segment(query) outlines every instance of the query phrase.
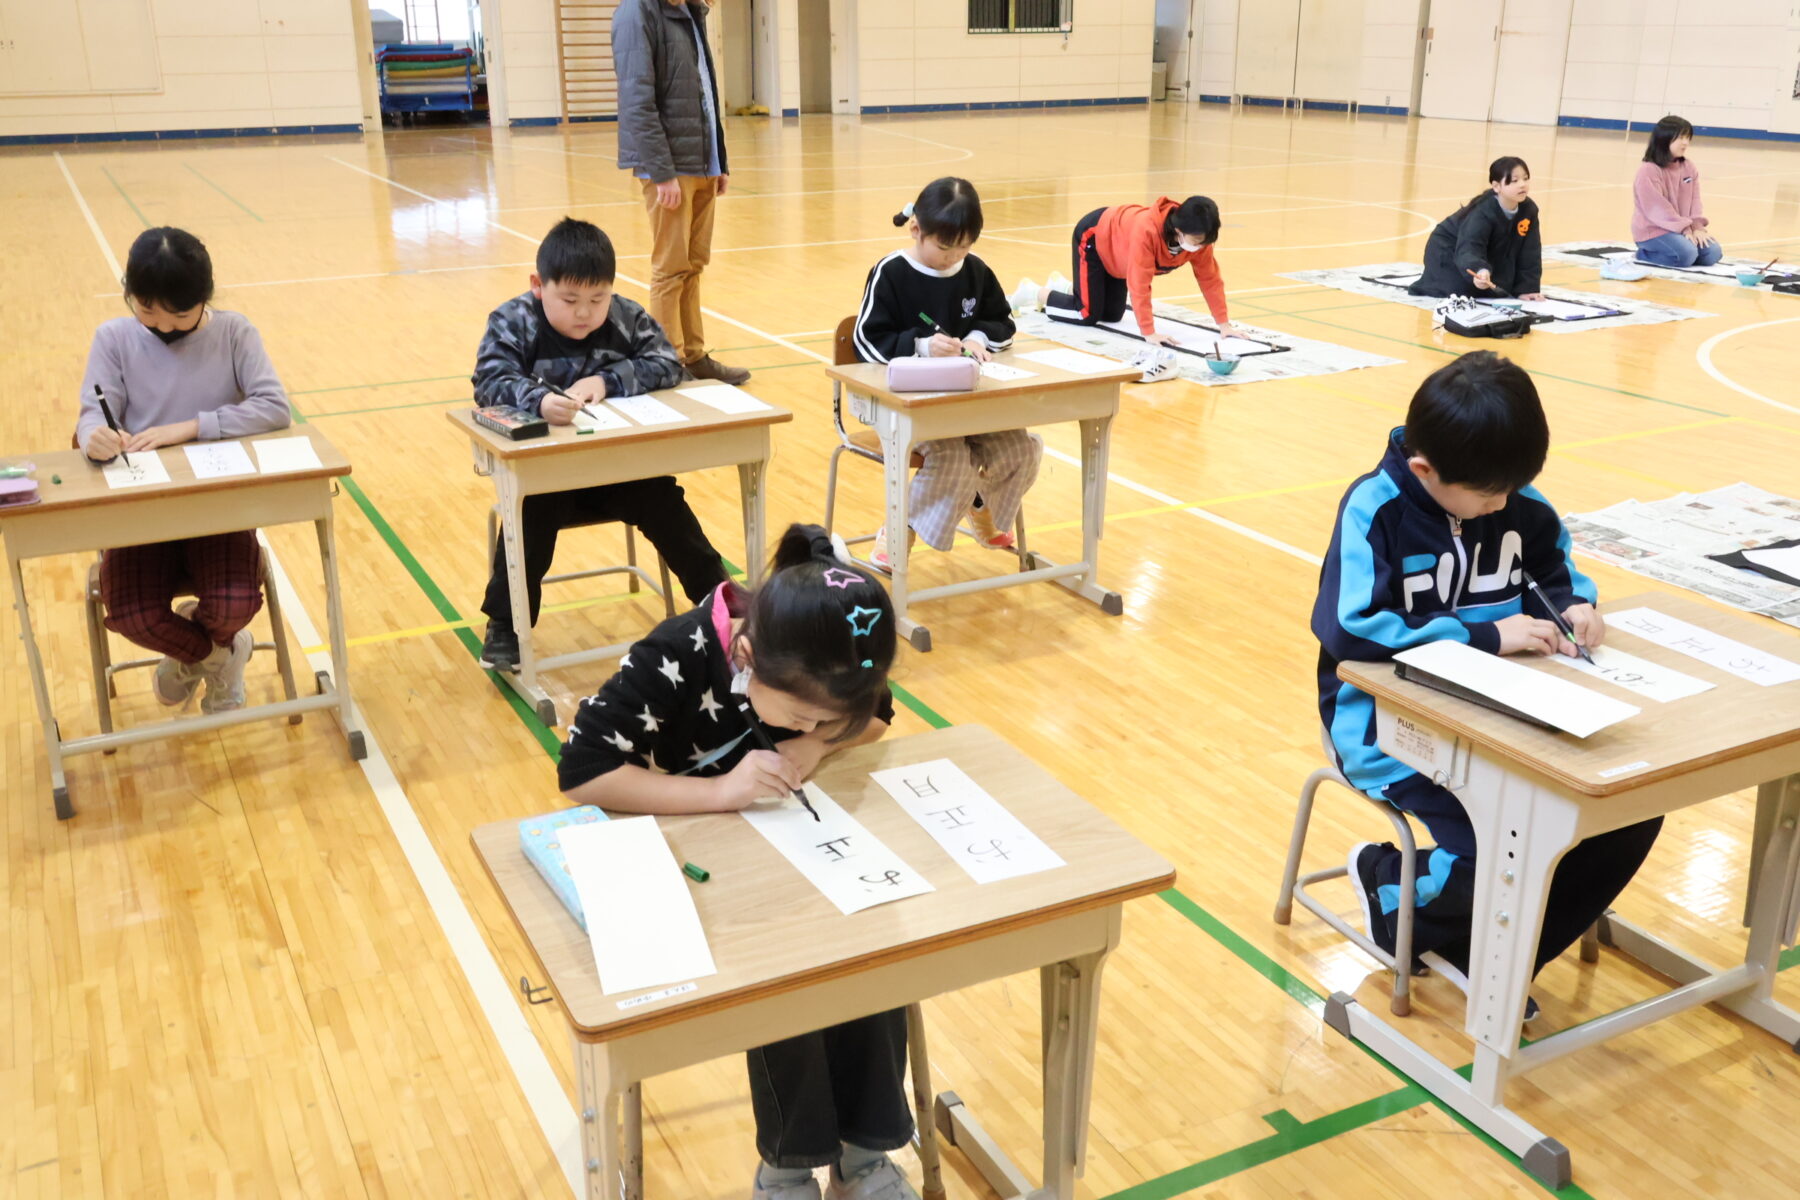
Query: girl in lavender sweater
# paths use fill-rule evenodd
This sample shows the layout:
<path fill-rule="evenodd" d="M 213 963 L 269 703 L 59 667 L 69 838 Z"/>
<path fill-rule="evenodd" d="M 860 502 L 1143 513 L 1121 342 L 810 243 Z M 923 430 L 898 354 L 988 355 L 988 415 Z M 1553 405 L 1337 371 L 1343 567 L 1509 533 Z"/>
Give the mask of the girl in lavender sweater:
<path fill-rule="evenodd" d="M 107 321 L 96 330 L 83 380 L 76 439 L 94 462 L 192 441 L 239 437 L 285 428 L 291 420 L 286 394 L 255 330 L 242 315 L 209 307 L 214 287 L 211 259 L 200 240 L 178 228 L 158 227 L 141 233 L 130 249 L 123 284 L 132 316 Z M 204 682 L 201 708 L 207 714 L 238 709 L 244 704 L 243 675 L 254 641 L 246 626 L 262 605 L 260 551 L 254 530 L 112 549 L 101 556 L 101 587 L 108 629 L 165 656 L 153 674 L 156 699 L 171 707 L 186 705 Z M 102 388 L 123 434 L 111 430 L 96 398 Z M 197 597 L 172 608 L 178 593 Z"/>
<path fill-rule="evenodd" d="M 1723 248 L 1711 232 L 1702 208 L 1698 167 L 1685 156 L 1693 136 L 1693 126 L 1685 119 L 1671 114 L 1661 119 L 1652 131 L 1643 160 L 1635 176 L 1632 236 L 1638 247 L 1638 260 L 1654 265 L 1682 269 L 1715 265 L 1722 258 Z"/>

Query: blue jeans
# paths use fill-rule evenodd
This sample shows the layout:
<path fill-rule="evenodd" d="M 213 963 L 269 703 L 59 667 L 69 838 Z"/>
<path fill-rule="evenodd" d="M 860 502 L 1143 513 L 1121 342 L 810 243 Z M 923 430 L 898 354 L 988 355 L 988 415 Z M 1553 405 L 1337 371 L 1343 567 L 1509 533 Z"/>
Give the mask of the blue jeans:
<path fill-rule="evenodd" d="M 1638 259 L 1649 264 L 1673 268 L 1704 267 L 1716 264 L 1723 255 L 1722 247 L 1716 240 L 1704 247 L 1698 247 L 1683 234 L 1668 233 L 1647 241 L 1637 243 Z"/>

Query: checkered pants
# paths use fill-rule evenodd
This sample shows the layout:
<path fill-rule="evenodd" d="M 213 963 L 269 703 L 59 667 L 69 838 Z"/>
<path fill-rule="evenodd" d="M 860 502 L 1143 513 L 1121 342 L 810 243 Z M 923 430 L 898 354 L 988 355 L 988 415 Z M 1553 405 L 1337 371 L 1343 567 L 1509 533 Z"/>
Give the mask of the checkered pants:
<path fill-rule="evenodd" d="M 930 546 L 943 552 L 952 548 L 956 528 L 979 494 L 999 530 L 1009 530 L 1015 522 L 1023 497 L 1036 480 L 1042 453 L 1042 443 L 1023 429 L 963 437 L 925 441 L 914 446 L 925 462 L 912 478 L 909 495 L 909 525 Z"/>
<path fill-rule="evenodd" d="M 188 664 L 202 661 L 216 645 L 227 646 L 263 606 L 260 550 L 254 530 L 106 550 L 102 557 L 100 583 L 107 628 L 144 647 Z M 199 603 L 190 621 L 171 610 L 176 596 L 195 595 Z"/>

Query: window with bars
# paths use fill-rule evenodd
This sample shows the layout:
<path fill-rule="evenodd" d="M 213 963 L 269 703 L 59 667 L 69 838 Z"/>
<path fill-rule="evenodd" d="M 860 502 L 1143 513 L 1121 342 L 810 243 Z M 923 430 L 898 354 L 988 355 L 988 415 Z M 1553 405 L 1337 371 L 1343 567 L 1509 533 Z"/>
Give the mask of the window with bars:
<path fill-rule="evenodd" d="M 968 32 L 972 34 L 1011 33 L 1068 33 L 1072 28 L 1073 0 L 968 0 Z"/>

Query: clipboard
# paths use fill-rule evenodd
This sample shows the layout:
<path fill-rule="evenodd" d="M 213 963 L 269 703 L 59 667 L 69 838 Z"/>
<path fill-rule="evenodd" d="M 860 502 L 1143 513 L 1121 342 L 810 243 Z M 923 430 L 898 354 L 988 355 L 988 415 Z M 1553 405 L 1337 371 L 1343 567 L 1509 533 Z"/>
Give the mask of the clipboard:
<path fill-rule="evenodd" d="M 1565 732 L 1557 726 L 1510 706 L 1503 704 L 1480 692 L 1467 688 L 1405 662 L 1395 661 L 1395 673 L 1398 678 L 1462 699 L 1555 733 Z"/>

